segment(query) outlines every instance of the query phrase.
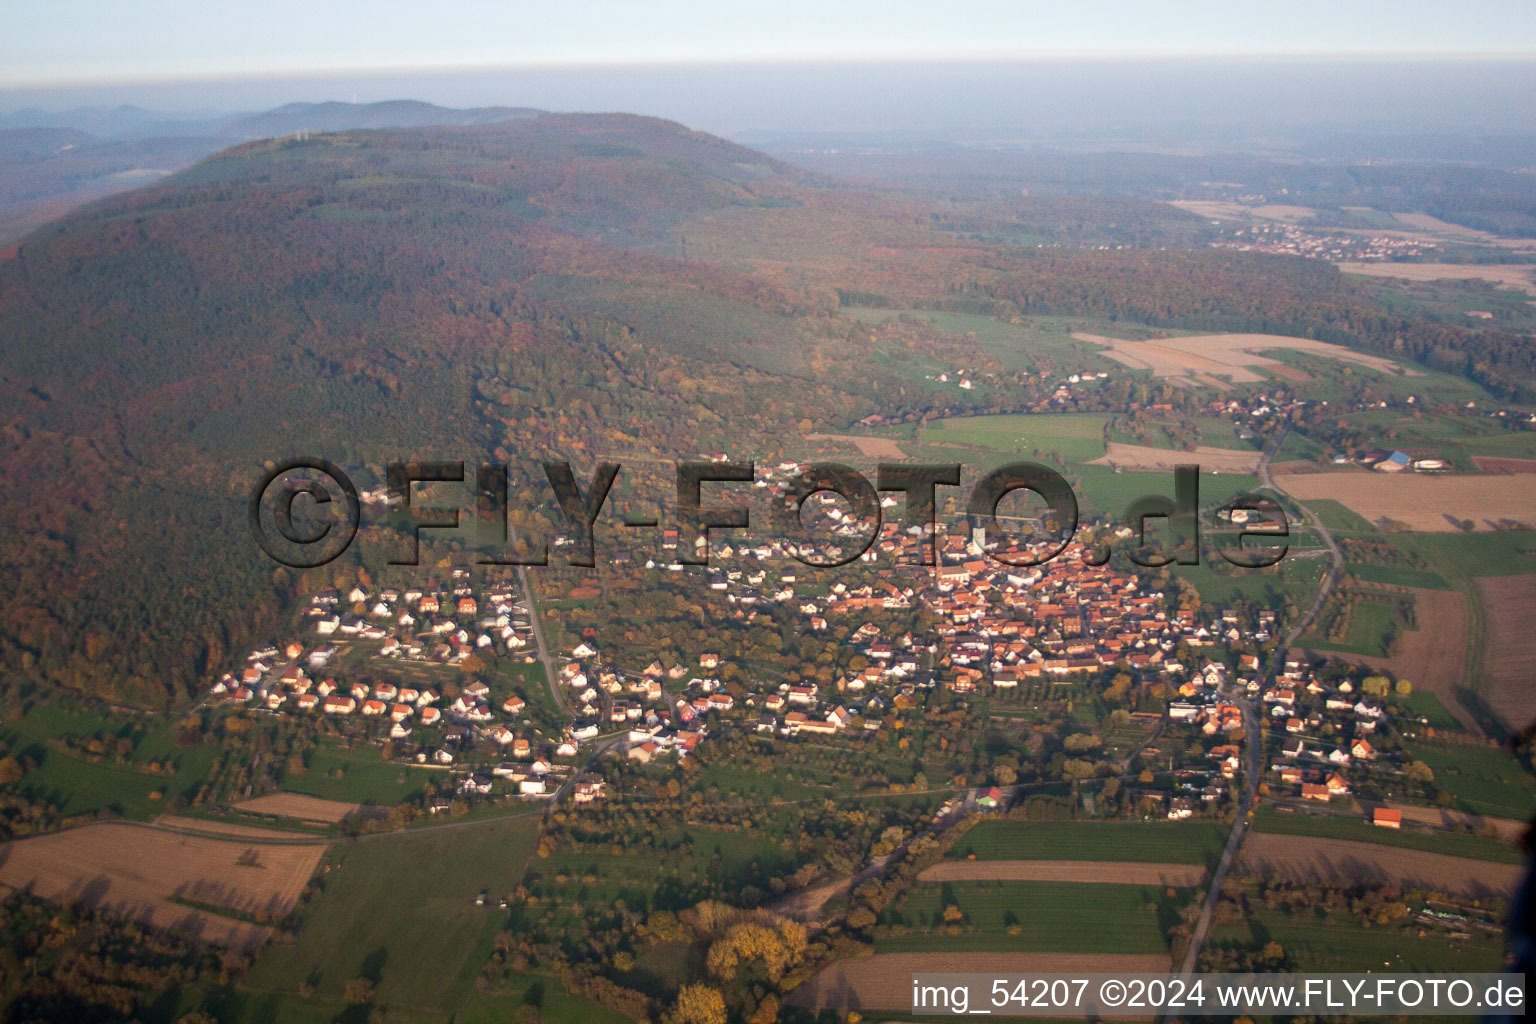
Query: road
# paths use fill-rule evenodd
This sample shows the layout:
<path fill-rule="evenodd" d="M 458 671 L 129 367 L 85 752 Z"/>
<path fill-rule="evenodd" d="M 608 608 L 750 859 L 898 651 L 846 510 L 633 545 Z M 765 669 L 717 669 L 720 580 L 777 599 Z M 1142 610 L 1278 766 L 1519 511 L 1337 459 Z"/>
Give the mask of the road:
<path fill-rule="evenodd" d="M 1248 827 L 1248 823 L 1264 768 L 1263 741 L 1257 707 L 1265 690 L 1271 685 L 1283 664 L 1289 648 L 1314 622 L 1342 574 L 1344 559 L 1332 534 L 1311 510 L 1292 499 L 1324 542 L 1330 557 L 1330 563 L 1312 605 L 1296 622 L 1274 649 L 1258 697 L 1236 700 L 1243 712 L 1245 735 L 1245 780 L 1232 830 L 1217 867 L 1213 873 L 1202 912 L 1195 925 L 1180 972 L 1182 978 L 1193 974 L 1203 945 L 1208 935 L 1216 906 L 1221 897 L 1221 887 L 1236 859 Z M 1289 497 L 1273 480 L 1271 462 L 1285 440 L 1290 428 L 1288 422 L 1265 449 L 1258 466 L 1258 475 L 1262 486 Z"/>
<path fill-rule="evenodd" d="M 540 615 L 526 565 L 518 565 L 518 573 L 529 611 L 529 617 L 538 657 L 545 671 L 548 689 L 555 705 L 562 715 L 572 718 L 572 713 L 560 690 L 558 676 L 546 644 Z M 517 531 L 509 526 L 510 539 L 514 547 L 518 542 Z"/>

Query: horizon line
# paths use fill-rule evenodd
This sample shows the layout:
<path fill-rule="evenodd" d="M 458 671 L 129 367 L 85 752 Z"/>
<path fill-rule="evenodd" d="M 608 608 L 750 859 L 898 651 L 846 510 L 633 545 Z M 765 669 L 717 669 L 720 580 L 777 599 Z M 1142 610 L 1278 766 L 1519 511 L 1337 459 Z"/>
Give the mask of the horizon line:
<path fill-rule="evenodd" d="M 860 67 L 975 63 L 995 66 L 1026 63 L 1126 61 L 1156 63 L 1176 61 L 1227 63 L 1248 61 L 1326 63 L 1485 63 L 1536 62 L 1536 51 L 1171 51 L 1089 50 L 1065 52 L 1059 50 L 898 54 L 772 55 L 714 58 L 683 56 L 627 59 L 569 58 L 508 62 L 360 64 L 336 67 L 301 67 L 221 72 L 214 69 L 156 74 L 0 79 L 0 94 L 32 90 L 269 81 L 307 78 L 340 79 L 345 77 L 395 74 L 418 75 L 469 74 L 503 72 L 698 69 L 746 70 L 780 67 Z"/>

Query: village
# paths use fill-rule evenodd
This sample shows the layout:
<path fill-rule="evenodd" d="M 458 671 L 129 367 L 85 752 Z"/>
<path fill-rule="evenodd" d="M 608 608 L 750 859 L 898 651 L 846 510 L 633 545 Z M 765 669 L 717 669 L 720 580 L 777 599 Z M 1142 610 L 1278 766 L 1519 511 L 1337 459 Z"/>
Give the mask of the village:
<path fill-rule="evenodd" d="M 744 686 L 721 684 L 722 656 L 703 649 L 693 664 L 620 664 L 628 659 L 584 639 L 557 655 L 556 685 L 566 718 L 533 721 L 527 697 L 472 669 L 497 660 L 534 666 L 539 662 L 529 603 L 515 584 L 475 585 L 468 567 L 452 568 L 444 584 L 314 593 L 300 614 L 301 635 L 250 653 L 243 668 L 217 679 L 211 697 L 277 714 L 312 714 L 377 723 L 353 728 L 354 739 L 387 747 L 385 756 L 454 773 L 459 796 L 593 802 L 607 793 L 599 755 L 620 756 L 639 766 L 684 760 L 720 728 L 784 739 L 836 736 L 847 742 L 877 732 L 892 715 L 910 715 L 930 690 L 1003 702 L 1109 681 L 1117 696 L 1131 702 L 1152 688 L 1165 696 L 1163 713 L 1135 712 L 1142 726 L 1185 731 L 1194 741 L 1169 769 L 1174 785 L 1135 791 L 1144 810 L 1177 821 L 1229 805 L 1254 722 L 1245 721 L 1243 703 L 1261 700 L 1268 727 L 1287 742 L 1274 756 L 1274 790 L 1312 801 L 1350 794 L 1351 772 L 1397 773 L 1402 767 L 1378 756 L 1370 738 L 1385 721 L 1380 704 L 1352 692 L 1349 680 L 1324 685 L 1298 660 L 1289 660 L 1266 689 L 1262 653 L 1274 638 L 1275 612 L 1222 610 L 1208 619 L 1134 575 L 1088 564 L 1079 541 L 1043 565 L 1015 566 L 1031 549 L 988 537 L 984 527 L 902 530 L 888 521 L 851 573 L 817 573 L 788 560 L 779 542 L 713 539 L 707 568 L 679 562 L 677 532 L 664 530 L 659 551 L 642 563 L 651 572 L 698 574 L 699 584 L 748 623 L 771 608 L 787 609 L 815 634 L 834 622 L 922 607 L 938 618 L 933 632 L 885 631 L 872 620 L 855 627 L 848 642 L 858 661 L 829 685 L 756 679 Z M 864 528 L 824 493 L 805 503 L 822 541 L 798 550 L 803 559 L 830 557 Z M 755 484 L 775 495 L 800 464 L 789 460 L 760 470 Z M 432 671 L 440 685 L 385 681 L 391 665 Z M 367 654 L 359 664 L 372 682 L 357 681 L 333 666 L 347 647 Z M 936 567 L 898 564 L 922 542 L 935 545 Z M 1000 790 L 990 801 L 1006 805 L 1011 795 Z"/>

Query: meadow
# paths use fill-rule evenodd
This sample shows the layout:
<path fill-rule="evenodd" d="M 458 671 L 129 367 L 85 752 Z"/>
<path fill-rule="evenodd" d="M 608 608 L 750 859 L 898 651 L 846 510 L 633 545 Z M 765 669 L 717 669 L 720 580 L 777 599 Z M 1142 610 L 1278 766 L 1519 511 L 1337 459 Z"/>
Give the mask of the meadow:
<path fill-rule="evenodd" d="M 882 915 L 881 924 L 898 929 L 940 929 L 945 925 L 945 907 L 956 906 L 964 915 L 962 926 L 975 930 L 959 935 L 912 933 L 890 935 L 876 938 L 876 952 L 1024 951 L 1093 953 L 1159 953 L 1168 948 L 1159 919 L 1172 913 L 1194 890 L 1180 890 L 1171 899 L 1164 888 L 1065 882 L 956 882 L 918 885 L 903 900 Z"/>
<path fill-rule="evenodd" d="M 1263 804 L 1256 810 L 1252 826 L 1256 832 L 1349 840 L 1406 849 L 1411 849 L 1507 864 L 1519 864 L 1525 861 L 1523 853 L 1511 844 L 1471 834 L 1406 825 L 1403 829 L 1390 829 L 1378 827 L 1365 820 L 1363 815 L 1288 813 L 1281 813 L 1273 805 Z"/>
<path fill-rule="evenodd" d="M 979 860 L 1068 860 L 1211 864 L 1218 858 L 1227 838 L 1226 830 L 1218 824 L 1190 822 L 1035 822 L 1011 820 L 993 820 L 980 823 L 963 836 L 950 851 L 950 856 L 964 858 L 973 855 Z"/>

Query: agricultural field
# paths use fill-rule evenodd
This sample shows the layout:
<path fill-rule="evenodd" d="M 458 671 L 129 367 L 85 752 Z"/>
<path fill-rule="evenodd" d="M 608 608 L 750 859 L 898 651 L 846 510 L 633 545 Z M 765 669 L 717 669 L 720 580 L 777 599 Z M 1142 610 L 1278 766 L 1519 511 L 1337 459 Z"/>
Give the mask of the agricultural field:
<path fill-rule="evenodd" d="M 1372 523 L 1391 519 L 1419 532 L 1453 532 L 1463 530 L 1468 521 L 1476 531 L 1494 530 L 1504 523 L 1522 523 L 1534 518 L 1530 509 L 1536 506 L 1536 475 L 1489 475 L 1476 478 L 1362 471 L 1290 474 L 1285 477 L 1284 489 L 1299 500 L 1329 499 L 1337 501 Z"/>
<path fill-rule="evenodd" d="M 1417 372 L 1386 359 L 1328 343 L 1308 339 L 1259 334 L 1221 334 L 1139 341 L 1075 332 L 1073 338 L 1105 346 L 1108 350 L 1104 355 L 1133 369 L 1150 370 L 1154 376 L 1181 379 L 1221 387 L 1225 383 L 1260 383 L 1266 378 L 1255 370 L 1285 370 L 1286 364 L 1258 353 L 1281 349 L 1295 350 L 1364 366 L 1383 372 L 1413 375 Z"/>
<path fill-rule="evenodd" d="M 1303 971 L 1360 971 L 1381 970 L 1407 972 L 1496 971 L 1502 966 L 1502 939 L 1499 935 L 1473 931 L 1461 938 L 1431 934 L 1421 936 L 1418 926 L 1364 928 L 1354 919 L 1332 917 L 1319 909 L 1292 913 L 1258 907 L 1245 922 L 1214 928 L 1209 942 L 1213 948 L 1232 943 L 1253 948 L 1277 941 Z"/>
<path fill-rule="evenodd" d="M 1504 721 L 1511 731 L 1518 732 L 1536 719 L 1536 573 L 1477 579 L 1478 595 L 1489 621 L 1484 640 L 1483 670 L 1487 681 L 1481 696 Z"/>
<path fill-rule="evenodd" d="M 1499 747 L 1477 744 L 1422 741 L 1411 746 L 1412 756 L 1427 763 L 1434 772 L 1436 785 L 1452 795 L 1454 809 L 1501 818 L 1529 819 L 1536 808 L 1536 779 L 1507 751 Z"/>
<path fill-rule="evenodd" d="M 992 952 L 1159 953 L 1167 950 L 1162 923 L 1176 917 L 1178 906 L 1189 898 L 1189 891 L 1170 898 L 1164 885 L 1137 886 L 1063 882 L 991 882 L 918 883 L 904 899 L 880 915 L 886 934 L 877 933 L 876 953 L 968 950 Z M 958 927 L 962 934 L 946 934 L 949 927 Z M 956 922 L 952 908 L 964 916 Z"/>
<path fill-rule="evenodd" d="M 1536 295 L 1536 268 L 1529 264 L 1475 264 L 1379 262 L 1354 262 L 1346 261 L 1335 264 L 1345 273 L 1374 277 L 1391 278 L 1415 282 L 1447 280 L 1478 280 Z"/>
<path fill-rule="evenodd" d="M 1206 873 L 1201 865 L 1103 861 L 1001 860 L 945 860 L 923 871 L 919 876 L 920 882 L 1022 881 L 1094 883 L 1110 883 L 1123 885 L 1188 887 L 1200 884 Z"/>
<path fill-rule="evenodd" d="M 333 847 L 322 868 L 322 891 L 304 909 L 294 944 L 271 947 L 239 985 L 233 1021 L 256 1022 L 271 1002 L 311 1006 L 316 1016 L 295 1019 L 327 1019 L 343 1009 L 346 984 L 359 976 L 373 981 L 379 1002 L 390 1007 L 390 1016 L 408 1020 L 446 1020 L 477 995 L 474 982 L 508 916 L 494 901 L 520 884 L 535 849 L 537 814 L 473 822 L 461 826 L 370 837 Z M 614 1018 L 577 999 L 565 1020 L 609 1021 Z M 495 1000 L 509 1014 L 518 999 Z M 475 897 L 484 890 L 493 898 L 476 907 Z M 544 991 L 558 995 L 560 983 L 549 981 Z"/>
<path fill-rule="evenodd" d="M 352 805 L 365 804 L 392 806 L 419 794 L 430 775 L 430 769 L 385 762 L 377 746 L 345 747 L 334 744 L 322 744 L 312 755 L 302 776 L 290 774 L 283 782 L 285 791 L 317 798 L 323 801 Z"/>
<path fill-rule="evenodd" d="M 363 805 L 346 803 L 291 793 L 280 793 L 246 800 L 234 805 L 232 809 L 246 814 L 265 815 L 295 819 L 301 821 L 335 824 L 360 811 Z"/>
<path fill-rule="evenodd" d="M 1111 440 L 1104 455 L 1092 460 L 1092 464 L 1142 471 L 1171 471 L 1180 464 L 1195 464 L 1205 471 L 1215 470 L 1222 473 L 1251 474 L 1257 471 L 1261 453 L 1255 449 L 1242 450 L 1204 446 L 1178 450 L 1120 443 Z"/>
<path fill-rule="evenodd" d="M 995 819 L 975 826 L 956 843 L 948 855 L 953 858 L 999 861 L 1034 860 L 1128 861 L 1139 863 L 1209 865 L 1218 859 L 1227 837 L 1226 828 L 1210 822 L 1037 822 Z"/>
<path fill-rule="evenodd" d="M 1057 461 L 1073 466 L 1092 461 L 1104 454 L 1103 430 L 1109 417 L 1101 414 L 1002 415 L 952 418 L 932 421 L 927 426 L 923 439 L 928 445 L 956 445 L 989 449 L 995 451 L 1031 454 L 1037 451 L 1058 457 Z"/>
<path fill-rule="evenodd" d="M 186 835 L 126 824 L 102 823 L 14 842 L 5 846 L 0 864 L 0 884 L 10 888 L 27 888 L 46 899 L 78 901 L 130 916 L 157 927 L 178 928 L 217 944 L 253 949 L 267 941 L 271 931 L 261 922 L 280 919 L 292 911 L 324 850 L 316 843 L 257 843 L 244 838 L 218 839 Z M 227 915 L 211 908 L 226 908 Z"/>
<path fill-rule="evenodd" d="M 1318 837 L 1424 851 L 1503 864 L 1524 864 L 1524 853 L 1510 842 L 1439 828 L 1428 828 L 1410 823 L 1401 829 L 1380 828 L 1368 821 L 1366 811 L 1345 814 L 1335 813 L 1308 813 L 1304 809 L 1284 814 L 1270 804 L 1263 804 L 1256 811 L 1252 825 L 1256 833 Z M 1422 809 L 1431 814 L 1441 813 Z"/>
<path fill-rule="evenodd" d="M 1346 840 L 1259 832 L 1248 837 L 1238 860 L 1242 871 L 1299 882 L 1320 881 L 1339 886 L 1365 884 L 1416 887 L 1475 898 L 1511 897 L 1524 871 L 1520 865 L 1495 863 L 1433 852 L 1390 847 Z"/>

